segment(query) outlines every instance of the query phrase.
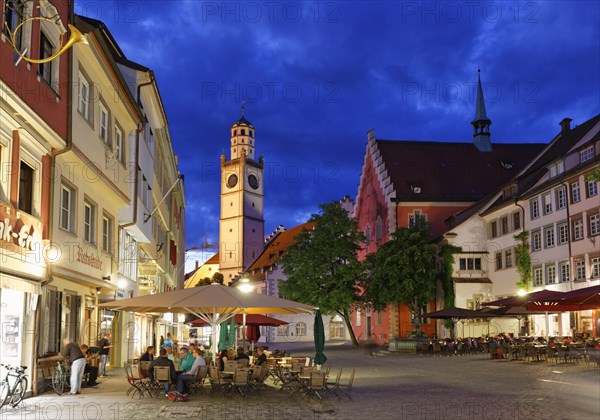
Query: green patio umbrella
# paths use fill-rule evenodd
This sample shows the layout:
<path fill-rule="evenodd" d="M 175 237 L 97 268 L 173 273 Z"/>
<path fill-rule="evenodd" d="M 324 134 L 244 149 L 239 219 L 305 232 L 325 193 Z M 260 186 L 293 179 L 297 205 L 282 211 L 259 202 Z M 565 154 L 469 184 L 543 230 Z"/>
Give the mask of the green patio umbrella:
<path fill-rule="evenodd" d="M 314 360 L 314 364 L 319 365 L 323 365 L 327 359 L 323 353 L 325 341 L 325 334 L 323 322 L 320 310 L 317 309 L 315 313 L 314 328 L 314 337 L 316 352 Z"/>
<path fill-rule="evenodd" d="M 220 328 L 218 346 L 218 350 L 221 351 L 227 349 L 228 331 L 228 325 L 227 321 L 225 321 L 220 323 Z"/>
<path fill-rule="evenodd" d="M 228 338 L 228 347 L 233 348 L 235 348 L 236 332 L 236 327 L 235 316 L 230 319 L 229 331 Z"/>

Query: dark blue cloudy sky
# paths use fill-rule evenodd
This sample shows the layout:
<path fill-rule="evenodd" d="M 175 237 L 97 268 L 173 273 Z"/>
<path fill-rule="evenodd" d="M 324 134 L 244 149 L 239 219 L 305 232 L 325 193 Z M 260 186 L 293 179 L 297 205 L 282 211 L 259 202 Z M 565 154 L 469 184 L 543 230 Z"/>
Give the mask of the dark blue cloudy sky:
<path fill-rule="evenodd" d="M 576 125 L 600 112 L 600 3 L 593 1 L 476 1 L 472 2 L 372 1 L 296 1 L 220 2 L 194 0 L 76 1 L 76 12 L 105 22 L 128 58 L 155 70 L 169 120 L 173 142 L 186 183 L 188 246 L 217 241 L 219 210 L 219 155 L 229 147 L 229 126 L 240 116 L 240 102 L 246 98 L 246 116 L 256 127 L 256 153 L 266 157 L 265 233 L 280 224 L 290 227 L 307 220 L 320 204 L 356 194 L 368 130 L 374 127 L 377 138 L 452 141 L 470 141 L 477 67 L 481 67 L 493 142 L 547 142 L 557 133 L 559 120 L 570 116 Z"/>

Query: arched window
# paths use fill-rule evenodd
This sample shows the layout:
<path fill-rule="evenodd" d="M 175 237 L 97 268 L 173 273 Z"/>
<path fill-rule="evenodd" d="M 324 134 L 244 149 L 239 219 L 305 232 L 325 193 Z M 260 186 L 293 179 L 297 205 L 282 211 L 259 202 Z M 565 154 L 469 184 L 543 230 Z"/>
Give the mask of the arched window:
<path fill-rule="evenodd" d="M 241 129 L 241 135 L 245 135 L 246 134 L 245 129 Z"/>
<path fill-rule="evenodd" d="M 249 130 L 249 134 L 252 138 L 253 136 L 253 131 L 251 130 Z"/>
<path fill-rule="evenodd" d="M 305 336 L 306 334 L 306 324 L 303 322 L 298 322 L 297 324 L 296 322 L 295 333 L 296 331 L 296 336 Z"/>
<path fill-rule="evenodd" d="M 375 233 L 376 237 L 376 241 L 378 242 L 382 240 L 382 229 L 383 225 L 381 216 L 379 214 L 376 220 L 376 225 L 375 227 L 376 231 Z"/>
<path fill-rule="evenodd" d="M 369 246 L 371 239 L 371 234 L 370 227 L 371 226 L 367 225 L 364 231 L 365 239 L 365 246 Z"/>

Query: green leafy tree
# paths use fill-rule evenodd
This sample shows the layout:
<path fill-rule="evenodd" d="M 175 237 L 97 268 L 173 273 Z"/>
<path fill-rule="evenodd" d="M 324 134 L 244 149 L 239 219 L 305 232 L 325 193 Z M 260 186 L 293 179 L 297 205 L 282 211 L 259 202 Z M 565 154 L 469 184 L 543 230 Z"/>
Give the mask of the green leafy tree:
<path fill-rule="evenodd" d="M 311 222 L 315 224 L 313 229 L 304 231 L 297 236 L 293 245 L 289 246 L 286 253 L 279 261 L 288 279 L 280 283 L 280 291 L 287 298 L 318 307 L 323 314 L 339 314 L 344 320 L 354 346 L 358 346 L 350 321 L 350 312 L 353 305 L 359 298 L 356 281 L 361 271 L 361 265 L 356 256 L 365 237 L 358 230 L 354 220 L 350 219 L 338 202 L 320 205 L 321 213 L 312 215 Z"/>
<path fill-rule="evenodd" d="M 436 249 L 429 239 L 429 227 L 424 218 L 420 218 L 412 227 L 399 229 L 391 235 L 391 239 L 380 247 L 377 252 L 369 255 L 365 262 L 365 291 L 364 298 L 376 310 L 382 310 L 389 304 L 395 304 L 402 303 L 408 305 L 415 315 L 413 319 L 413 325 L 416 332 L 420 329 L 421 319 L 421 310 L 424 305 L 434 298 L 437 275 L 435 264 Z"/>
<path fill-rule="evenodd" d="M 222 285 L 224 281 L 224 277 L 222 273 L 218 272 L 215 272 L 212 277 L 212 279 L 211 279 L 213 283 L 217 283 Z"/>
<path fill-rule="evenodd" d="M 529 250 L 529 231 L 524 231 L 514 236 L 518 243 L 515 247 L 515 263 L 517 271 L 520 275 L 520 279 L 516 284 L 517 287 L 526 291 L 530 291 L 532 275 L 531 270 L 531 256 Z"/>
<path fill-rule="evenodd" d="M 196 283 L 195 287 L 199 287 L 209 285 L 212 283 L 211 279 L 208 277 L 204 277 L 204 278 L 200 280 Z"/>

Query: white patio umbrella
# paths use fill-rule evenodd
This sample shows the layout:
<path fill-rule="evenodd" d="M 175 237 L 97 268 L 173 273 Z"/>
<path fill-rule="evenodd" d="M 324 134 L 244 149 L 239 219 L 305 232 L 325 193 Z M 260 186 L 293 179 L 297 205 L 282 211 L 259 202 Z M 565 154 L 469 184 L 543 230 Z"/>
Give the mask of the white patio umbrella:
<path fill-rule="evenodd" d="M 212 335 L 212 353 L 213 361 L 216 361 L 217 326 L 238 314 L 294 314 L 309 313 L 318 308 L 304 304 L 276 297 L 250 292 L 244 292 L 234 287 L 229 287 L 213 283 L 211 285 L 189 288 L 120 300 L 100 304 L 99 307 L 132 312 L 157 312 L 192 313 L 211 325 Z"/>

